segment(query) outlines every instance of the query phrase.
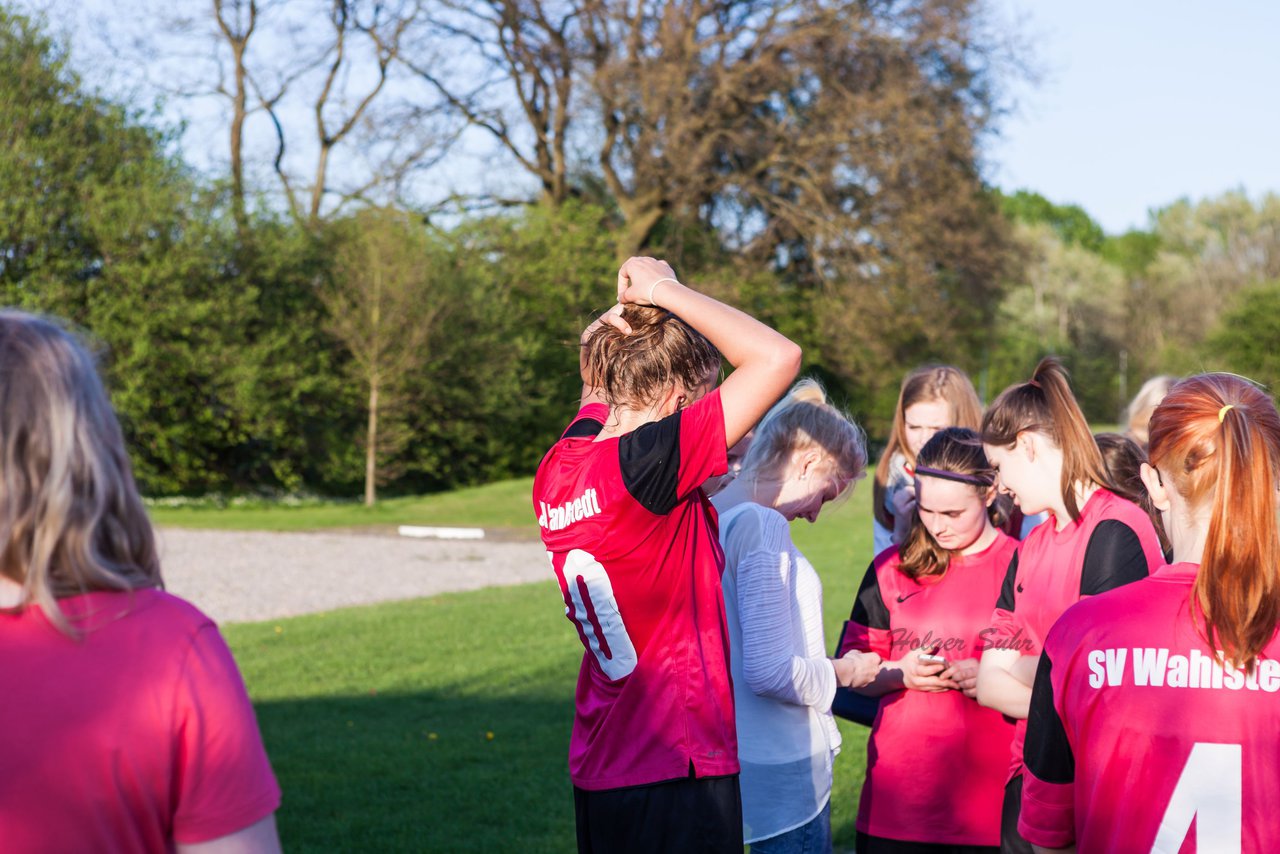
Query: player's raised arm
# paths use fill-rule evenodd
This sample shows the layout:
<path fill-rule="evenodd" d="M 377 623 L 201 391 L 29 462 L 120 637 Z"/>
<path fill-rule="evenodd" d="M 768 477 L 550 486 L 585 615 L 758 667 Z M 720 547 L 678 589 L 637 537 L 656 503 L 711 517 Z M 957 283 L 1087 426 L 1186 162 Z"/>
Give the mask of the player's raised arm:
<path fill-rule="evenodd" d="M 658 306 L 677 315 L 709 340 L 733 367 L 733 372 L 720 387 L 727 445 L 732 446 L 750 430 L 787 389 L 800 369 L 801 348 L 773 329 L 744 313 L 697 292 L 680 283 L 668 263 L 653 258 L 633 257 L 622 266 L 618 280 L 618 303 Z"/>

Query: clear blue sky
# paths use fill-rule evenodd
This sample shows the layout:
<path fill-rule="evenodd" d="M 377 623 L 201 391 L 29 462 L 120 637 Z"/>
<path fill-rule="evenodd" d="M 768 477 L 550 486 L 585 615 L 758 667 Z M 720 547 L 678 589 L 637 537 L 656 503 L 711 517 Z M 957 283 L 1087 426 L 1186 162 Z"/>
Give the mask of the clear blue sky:
<path fill-rule="evenodd" d="M 1034 188 L 1054 201 L 1079 203 L 1111 233 L 1148 225 L 1148 211 L 1185 196 L 1195 199 L 1242 187 L 1255 199 L 1264 192 L 1280 192 L 1280 3 L 1273 0 L 1164 0 L 991 0 L 997 19 L 1021 19 L 1044 79 L 1036 88 L 1018 88 L 1020 110 L 1004 122 L 1002 135 L 988 147 L 989 178 L 1004 189 Z"/>

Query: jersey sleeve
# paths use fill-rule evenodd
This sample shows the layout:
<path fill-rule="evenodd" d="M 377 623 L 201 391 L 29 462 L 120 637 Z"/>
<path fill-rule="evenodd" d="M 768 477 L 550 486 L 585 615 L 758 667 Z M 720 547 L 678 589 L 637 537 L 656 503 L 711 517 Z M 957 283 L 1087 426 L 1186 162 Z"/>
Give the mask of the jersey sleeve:
<path fill-rule="evenodd" d="M 582 407 L 562 434 L 561 439 L 572 438 L 593 437 L 599 434 L 602 429 L 608 414 L 608 407 L 602 403 L 593 403 Z"/>
<path fill-rule="evenodd" d="M 645 424 L 620 438 L 619 463 L 625 486 L 634 499 L 652 513 L 665 515 L 709 477 L 727 473 L 727 453 L 723 412 L 718 391 L 714 390 L 687 408 L 658 421 Z"/>
<path fill-rule="evenodd" d="M 1099 522 L 1090 537 L 1081 572 L 1080 592 L 1082 596 L 1096 595 L 1146 577 L 1149 573 L 1148 561 L 1141 542 L 1134 530 L 1122 521 L 1110 519 Z"/>
<path fill-rule="evenodd" d="M 748 687 L 755 694 L 798 705 L 815 707 L 821 711 L 829 709 L 837 687 L 834 666 L 825 656 L 811 658 L 795 654 L 793 639 L 802 633 L 793 624 L 794 619 L 804 619 L 803 602 L 798 609 L 792 593 L 795 567 L 791 557 L 789 528 L 784 518 L 775 511 L 752 512 L 756 530 L 749 535 L 754 541 L 746 550 L 734 549 L 742 555 L 737 565 L 737 604 L 743 640 L 743 674 Z M 745 528 L 741 520 L 734 527 L 734 536 Z"/>
<path fill-rule="evenodd" d="M 838 650 L 838 657 L 852 651 L 875 652 L 887 661 L 891 658 L 890 613 L 885 603 L 879 583 L 878 562 L 873 562 L 867 570 L 856 596 L 849 620 L 845 624 Z"/>
<path fill-rule="evenodd" d="M 1060 715 L 1059 704 L 1060 685 L 1056 685 L 1050 652 L 1047 648 L 1040 658 L 1030 704 L 1024 748 L 1025 773 L 1018 831 L 1031 844 L 1047 848 L 1065 848 L 1074 843 L 1074 797 L 1075 763 L 1073 751 Z"/>
<path fill-rule="evenodd" d="M 174 752 L 177 759 L 174 785 L 178 795 L 173 825 L 173 839 L 179 843 L 205 842 L 239 831 L 267 817 L 280 806 L 280 790 L 269 763 L 250 701 L 233 658 L 216 627 L 208 623 L 196 631 L 175 690 L 173 717 Z"/>
<path fill-rule="evenodd" d="M 982 647 L 1000 646 L 999 641 L 1003 639 L 1014 639 L 1019 631 L 1019 623 L 1016 613 L 1016 589 L 1019 552 L 1015 550 L 1011 558 L 992 617 L 990 630 L 982 634 Z"/>

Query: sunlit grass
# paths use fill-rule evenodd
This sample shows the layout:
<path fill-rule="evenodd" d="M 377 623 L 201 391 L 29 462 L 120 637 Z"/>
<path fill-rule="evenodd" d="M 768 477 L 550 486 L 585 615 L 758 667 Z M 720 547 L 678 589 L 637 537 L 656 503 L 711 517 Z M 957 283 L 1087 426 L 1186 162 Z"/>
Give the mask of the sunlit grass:
<path fill-rule="evenodd" d="M 247 681 L 285 799 L 278 819 L 286 850 L 375 850 L 486 852 L 565 852 L 575 848 L 571 789 L 567 772 L 567 749 L 581 649 L 549 574 L 545 583 L 478 591 L 224 628 Z M 870 554 L 869 487 L 863 482 L 850 502 L 823 516 L 817 524 L 795 523 L 795 539 L 824 577 L 828 646 L 834 643 Z M 833 814 L 837 848 L 852 849 L 854 815 L 865 762 L 865 728 L 842 723 L 846 747 L 837 761 Z M 480 503 L 490 518 L 510 518 L 527 494 L 528 480 L 495 485 Z M 480 517 L 452 516 L 436 520 L 450 524 L 478 524 Z M 456 494 L 440 506 L 462 508 L 469 496 Z"/>

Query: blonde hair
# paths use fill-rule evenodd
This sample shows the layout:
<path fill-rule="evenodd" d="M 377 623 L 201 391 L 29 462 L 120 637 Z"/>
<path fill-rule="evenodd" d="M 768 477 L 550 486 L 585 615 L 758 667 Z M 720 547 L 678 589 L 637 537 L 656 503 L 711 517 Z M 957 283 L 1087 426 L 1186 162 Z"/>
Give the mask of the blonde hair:
<path fill-rule="evenodd" d="M 34 603 L 64 632 L 73 633 L 57 603 L 58 598 L 100 590 L 118 591 L 162 586 L 152 529 L 137 491 L 118 422 L 88 351 L 55 321 L 12 310 L 0 311 L 0 482 L 0 573 L 21 587 L 20 609 Z"/>
<path fill-rule="evenodd" d="M 903 454 L 911 466 L 916 462 L 907 442 L 905 420 L 905 410 L 918 403 L 940 401 L 947 403 L 950 411 L 950 426 L 977 430 L 982 416 L 982 407 L 972 383 L 966 374 L 957 368 L 945 365 L 930 365 L 915 369 L 903 379 L 896 407 L 889 441 L 876 468 L 873 489 L 873 511 L 876 521 L 891 531 L 894 526 L 894 519 L 885 506 L 884 495 L 889 481 L 892 458 L 898 453 Z"/>
<path fill-rule="evenodd" d="M 1136 442 L 1145 452 L 1149 438 L 1149 421 L 1156 408 L 1178 378 L 1168 375 L 1158 375 L 1147 380 L 1141 387 L 1122 415 L 1122 422 L 1125 426 L 1124 435 Z"/>
<path fill-rule="evenodd" d="M 867 460 L 865 434 L 849 415 L 831 404 L 822 385 L 814 379 L 806 378 L 796 383 L 784 398 L 767 413 L 755 429 L 755 437 L 743 461 L 740 477 L 747 478 L 774 475 L 795 453 L 816 450 L 822 454 L 823 470 L 854 481 L 865 475 Z"/>

